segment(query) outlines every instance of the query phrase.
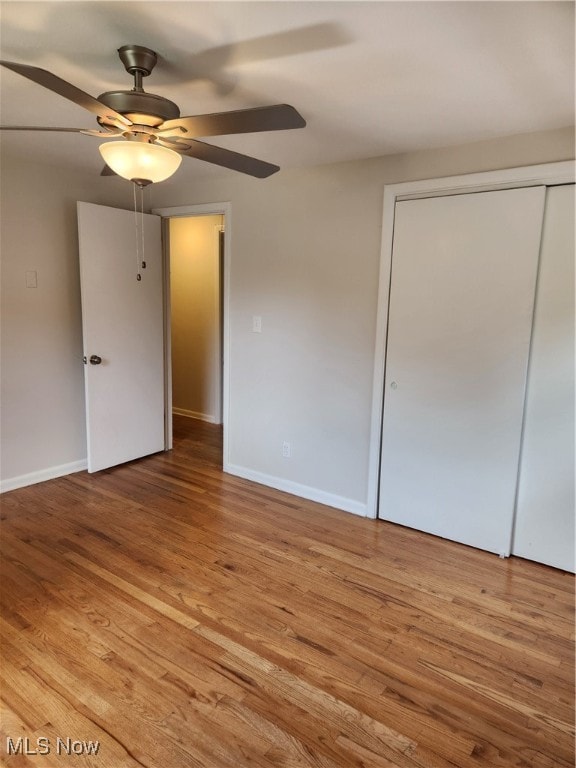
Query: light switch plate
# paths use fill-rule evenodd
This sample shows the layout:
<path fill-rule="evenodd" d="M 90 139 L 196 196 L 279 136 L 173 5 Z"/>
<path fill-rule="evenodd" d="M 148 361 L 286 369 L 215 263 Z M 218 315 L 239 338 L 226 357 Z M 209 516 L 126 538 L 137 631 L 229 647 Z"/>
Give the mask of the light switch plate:
<path fill-rule="evenodd" d="M 35 270 L 31 270 L 25 272 L 26 286 L 28 288 L 37 288 L 37 273 Z"/>

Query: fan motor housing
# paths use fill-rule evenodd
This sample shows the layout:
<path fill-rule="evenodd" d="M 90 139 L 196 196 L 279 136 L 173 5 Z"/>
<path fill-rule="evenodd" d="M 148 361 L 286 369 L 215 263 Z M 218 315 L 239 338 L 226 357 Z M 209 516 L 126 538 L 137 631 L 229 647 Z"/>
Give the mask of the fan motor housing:
<path fill-rule="evenodd" d="M 157 62 L 157 54 L 152 50 L 144 46 L 129 44 L 118 49 L 119 56 L 127 71 L 132 74 L 138 72 L 144 77 L 150 75 Z"/>
<path fill-rule="evenodd" d="M 124 115 L 134 123 L 154 127 L 161 125 L 164 121 L 180 118 L 180 111 L 177 105 L 171 101 L 161 96 L 143 91 L 109 91 L 98 96 L 98 100 L 117 112 Z M 106 126 L 106 119 L 98 117 L 98 122 Z"/>

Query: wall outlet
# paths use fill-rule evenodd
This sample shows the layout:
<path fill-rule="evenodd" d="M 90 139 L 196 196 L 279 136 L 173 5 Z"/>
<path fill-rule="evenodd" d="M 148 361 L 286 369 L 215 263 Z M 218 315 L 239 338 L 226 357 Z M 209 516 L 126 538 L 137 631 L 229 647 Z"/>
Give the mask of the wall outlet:
<path fill-rule="evenodd" d="M 252 321 L 252 331 L 255 333 L 261 333 L 262 331 L 262 317 L 260 316 L 253 316 Z"/>
<path fill-rule="evenodd" d="M 290 442 L 284 441 L 282 444 L 282 456 L 285 458 L 290 458 L 291 456 L 291 446 Z"/>

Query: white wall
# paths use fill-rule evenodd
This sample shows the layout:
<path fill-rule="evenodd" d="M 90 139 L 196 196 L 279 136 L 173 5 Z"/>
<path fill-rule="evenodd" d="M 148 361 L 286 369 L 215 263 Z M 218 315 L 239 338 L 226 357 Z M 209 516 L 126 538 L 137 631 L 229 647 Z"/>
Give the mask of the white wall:
<path fill-rule="evenodd" d="M 177 412 L 215 423 L 219 420 L 220 379 L 220 345 L 219 248 L 218 229 L 222 226 L 223 216 L 176 217 L 170 220 L 171 337 L 173 409 Z"/>
<path fill-rule="evenodd" d="M 151 189 L 151 208 L 229 200 L 232 204 L 232 239 L 230 297 L 230 463 L 339 505 L 361 512 L 366 499 L 374 348 L 383 187 L 388 183 L 569 159 L 574 156 L 572 129 L 483 142 L 473 145 L 314 168 L 284 171 L 263 181 L 230 174 L 193 185 L 181 176 Z M 81 356 L 80 313 L 74 209 L 75 199 L 130 207 L 130 188 L 119 201 L 120 183 L 104 188 L 105 179 L 84 178 L 62 172 L 55 180 L 22 163 L 3 164 L 5 230 L 3 237 L 4 276 L 3 328 L 6 356 L 3 368 L 3 478 L 9 478 L 46 467 L 82 459 L 85 455 Z M 34 305 L 34 311 L 22 312 L 26 294 L 21 286 L 24 257 L 42 258 L 42 273 L 50 276 L 50 289 Z M 263 334 L 252 334 L 252 315 L 262 315 Z M 282 441 L 292 442 L 293 457 L 282 458 Z"/>
<path fill-rule="evenodd" d="M 40 168 L 2 156 L 2 186 L 1 268 L 2 284 L 1 311 L 1 477 L 4 482 L 32 473 L 55 472 L 86 459 L 81 317 L 76 208 L 77 199 L 129 208 L 133 190 L 124 188 L 109 179 L 76 174 L 53 168 Z M 25 273 L 30 270 L 37 271 L 37 288 L 26 288 Z"/>

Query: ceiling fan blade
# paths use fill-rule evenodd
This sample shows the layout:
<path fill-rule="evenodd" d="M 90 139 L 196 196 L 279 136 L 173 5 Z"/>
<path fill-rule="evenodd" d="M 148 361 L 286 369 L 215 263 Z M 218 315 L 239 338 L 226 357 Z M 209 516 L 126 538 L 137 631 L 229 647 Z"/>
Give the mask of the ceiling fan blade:
<path fill-rule="evenodd" d="M 222 148 L 194 140 L 184 143 L 174 140 L 164 139 L 161 143 L 185 155 L 259 178 L 265 178 L 280 170 L 279 166 Z"/>
<path fill-rule="evenodd" d="M 304 127 L 306 122 L 294 107 L 285 104 L 275 105 L 227 112 L 185 117 L 167 121 L 162 124 L 162 131 L 178 127 L 183 127 L 194 136 L 202 136 L 225 135 L 254 132 L 293 129 Z"/>
<path fill-rule="evenodd" d="M 87 135 L 105 138 L 116 136 L 122 133 L 121 129 L 114 128 L 107 130 L 101 130 L 85 129 L 65 127 L 31 126 L 0 126 L 0 130 L 11 131 L 32 131 L 55 132 L 60 132 L 81 133 Z"/>
<path fill-rule="evenodd" d="M 100 174 L 100 176 L 116 176 L 117 174 L 107 165 L 105 165 L 102 170 Z"/>
<path fill-rule="evenodd" d="M 26 126 L 0 126 L 0 130 L 19 131 L 40 131 L 63 132 L 67 132 L 80 133 L 84 131 L 84 129 L 75 128 L 55 127 L 48 127 Z"/>
<path fill-rule="evenodd" d="M 3 60 L 0 60 L 0 65 L 15 72 L 40 85 L 58 94 L 97 115 L 125 126 L 132 125 L 131 121 L 93 97 L 64 80 L 46 70 L 36 67 Z"/>

